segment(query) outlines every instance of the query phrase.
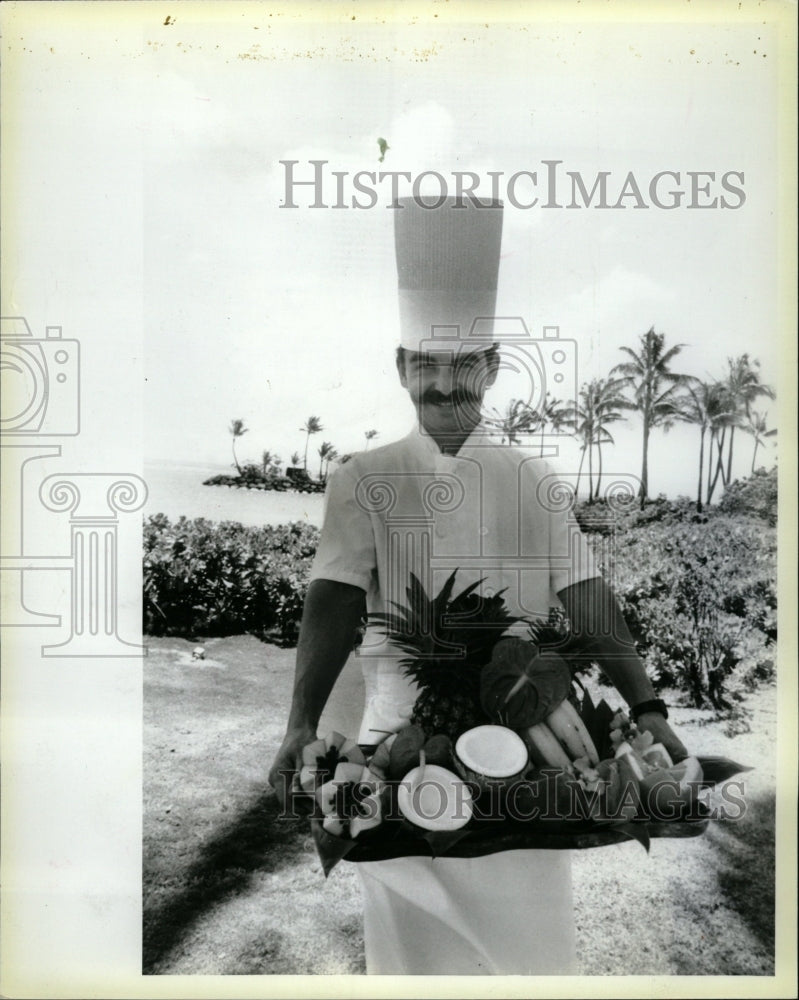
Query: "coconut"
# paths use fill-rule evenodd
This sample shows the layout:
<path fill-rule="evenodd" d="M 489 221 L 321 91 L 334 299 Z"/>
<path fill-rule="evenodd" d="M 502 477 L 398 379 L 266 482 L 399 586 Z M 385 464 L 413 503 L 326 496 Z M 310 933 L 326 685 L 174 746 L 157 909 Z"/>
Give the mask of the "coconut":
<path fill-rule="evenodd" d="M 459 737 L 455 746 L 455 764 L 460 774 L 467 780 L 473 781 L 482 789 L 492 785 L 506 785 L 522 777 L 527 768 L 529 761 L 527 746 L 519 735 L 508 727 L 493 725 L 483 725 L 468 730 Z"/>
<path fill-rule="evenodd" d="M 399 785 L 397 792 L 397 805 L 403 816 L 415 826 L 428 831 L 455 831 L 466 825 L 473 815 L 473 799 L 469 786 L 450 770 L 435 764 L 425 764 L 410 770 Z"/>

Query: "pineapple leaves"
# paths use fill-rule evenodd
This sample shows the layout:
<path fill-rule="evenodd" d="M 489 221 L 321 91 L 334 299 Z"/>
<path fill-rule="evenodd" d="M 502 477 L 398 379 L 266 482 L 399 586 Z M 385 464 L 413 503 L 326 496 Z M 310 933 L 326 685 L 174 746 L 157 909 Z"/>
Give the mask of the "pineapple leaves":
<path fill-rule="evenodd" d="M 388 600 L 389 611 L 370 614 L 369 618 L 397 648 L 407 655 L 399 662 L 405 672 L 425 691 L 447 697 L 465 689 L 476 691 L 479 680 L 479 670 L 489 660 L 494 646 L 510 625 L 523 619 L 509 613 L 504 601 L 504 590 L 487 597 L 481 597 L 477 592 L 485 578 L 474 581 L 453 597 L 457 568 L 448 577 L 437 595 L 430 597 L 420 579 L 412 572 L 406 592 L 407 604 L 403 606 L 393 600 Z"/>

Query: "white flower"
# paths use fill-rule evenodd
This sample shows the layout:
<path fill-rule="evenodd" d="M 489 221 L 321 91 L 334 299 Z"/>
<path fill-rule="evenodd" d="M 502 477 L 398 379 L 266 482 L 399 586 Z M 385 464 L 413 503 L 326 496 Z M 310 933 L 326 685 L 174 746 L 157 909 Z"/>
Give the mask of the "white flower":
<path fill-rule="evenodd" d="M 334 731 L 323 739 L 318 739 L 304 748 L 302 754 L 303 765 L 299 775 L 299 782 L 304 791 L 311 795 L 322 784 L 331 778 L 339 763 L 350 763 L 362 766 L 366 763 L 363 753 L 355 742 Z"/>
<path fill-rule="evenodd" d="M 348 763 L 342 763 L 337 766 L 333 779 L 318 788 L 317 797 L 324 817 L 323 828 L 335 836 L 347 835 L 355 838 L 365 831 L 379 825 L 382 820 L 382 796 L 386 783 L 367 767 Z"/>

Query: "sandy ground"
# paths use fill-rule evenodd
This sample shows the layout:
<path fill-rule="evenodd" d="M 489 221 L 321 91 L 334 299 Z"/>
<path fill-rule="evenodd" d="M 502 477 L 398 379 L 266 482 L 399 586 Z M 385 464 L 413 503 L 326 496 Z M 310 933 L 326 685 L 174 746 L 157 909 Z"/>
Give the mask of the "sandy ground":
<path fill-rule="evenodd" d="M 355 865 L 341 863 L 326 881 L 317 862 L 305 819 L 280 820 L 265 778 L 282 734 L 293 673 L 294 653 L 245 637 L 207 640 L 205 661 L 191 661 L 192 644 L 179 639 L 150 639 L 145 676 L 145 721 L 144 972 L 162 974 L 323 974 L 364 972 L 359 885 Z M 751 732 L 728 738 L 707 713 L 677 708 L 672 718 L 694 753 L 725 754 L 756 769 L 745 776 L 746 814 L 737 822 L 714 823 L 701 839 L 653 841 L 649 855 L 636 843 L 573 853 L 573 875 L 580 969 L 585 975 L 771 975 L 774 968 L 774 890 L 775 688 L 765 688 L 751 697 Z M 356 734 L 363 694 L 358 662 L 352 659 L 335 689 L 320 727 Z"/>

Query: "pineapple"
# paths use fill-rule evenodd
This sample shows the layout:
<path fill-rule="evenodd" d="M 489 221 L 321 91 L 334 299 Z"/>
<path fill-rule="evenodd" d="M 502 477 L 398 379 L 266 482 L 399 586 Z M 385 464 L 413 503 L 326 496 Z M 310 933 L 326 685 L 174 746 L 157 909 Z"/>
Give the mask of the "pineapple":
<path fill-rule="evenodd" d="M 529 640 L 534 643 L 539 651 L 547 647 L 561 645 L 571 632 L 571 624 L 563 608 L 558 606 L 550 606 L 547 619 L 533 621 L 530 625 L 528 632 Z"/>
<path fill-rule="evenodd" d="M 455 741 L 462 732 L 489 721 L 480 704 L 480 670 L 490 659 L 494 646 L 511 625 L 522 620 L 508 612 L 501 592 L 485 599 L 475 593 L 482 580 L 472 583 L 456 596 L 452 597 L 457 569 L 449 577 L 436 598 L 429 597 L 419 579 L 411 572 L 406 607 L 391 601 L 394 611 L 370 615 L 370 621 L 382 626 L 386 637 L 408 655 L 400 661 L 401 668 L 420 688 L 410 723 L 420 725 L 427 738 L 440 733 Z"/>

